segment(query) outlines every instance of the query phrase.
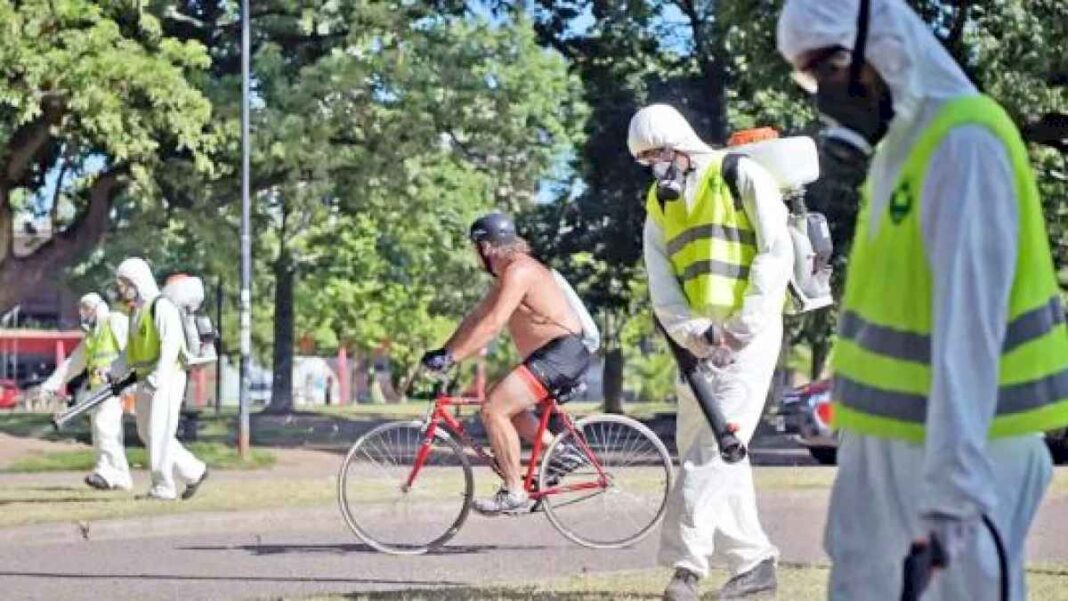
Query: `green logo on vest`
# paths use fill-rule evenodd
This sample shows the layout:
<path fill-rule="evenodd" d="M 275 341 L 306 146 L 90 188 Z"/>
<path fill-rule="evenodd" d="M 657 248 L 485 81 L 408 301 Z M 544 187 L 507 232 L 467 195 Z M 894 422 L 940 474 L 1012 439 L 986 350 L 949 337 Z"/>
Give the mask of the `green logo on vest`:
<path fill-rule="evenodd" d="M 889 208 L 890 217 L 894 224 L 899 224 L 904 219 L 911 209 L 913 202 L 912 200 L 913 196 L 907 180 L 902 182 L 898 188 L 893 192 Z"/>

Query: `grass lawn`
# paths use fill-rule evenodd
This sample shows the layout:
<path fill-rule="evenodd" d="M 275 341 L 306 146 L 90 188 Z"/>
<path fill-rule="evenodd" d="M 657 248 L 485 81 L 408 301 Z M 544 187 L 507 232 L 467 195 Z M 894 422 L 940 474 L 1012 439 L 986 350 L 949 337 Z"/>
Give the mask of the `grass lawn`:
<path fill-rule="evenodd" d="M 47 522 L 68 522 L 197 512 L 232 511 L 323 505 L 332 502 L 335 497 L 334 477 L 300 478 L 250 478 L 228 479 L 217 477 L 208 480 L 192 501 L 164 502 L 136 500 L 134 495 L 145 491 L 128 492 L 122 491 L 101 492 L 92 490 L 82 484 L 80 478 L 73 476 L 70 485 L 56 486 L 54 481 L 44 485 L 24 485 L 0 486 L 0 528 Z"/>
<path fill-rule="evenodd" d="M 95 464 L 95 451 L 91 449 L 37 453 L 18 459 L 3 471 L 12 472 L 80 471 L 90 471 Z M 216 442 L 194 442 L 186 445 L 191 452 L 214 469 L 260 469 L 272 466 L 276 457 L 268 450 L 253 448 L 249 461 L 242 461 L 235 448 Z M 139 447 L 127 448 L 127 458 L 134 469 L 143 468 L 147 465 L 146 449 Z"/>
<path fill-rule="evenodd" d="M 670 577 L 670 571 L 662 569 L 600 573 L 548 580 L 534 585 L 529 581 L 443 589 L 397 591 L 303 598 L 302 601 L 381 600 L 417 601 L 422 600 L 499 600 L 582 601 L 660 599 L 663 589 Z M 791 601 L 823 601 L 826 597 L 826 586 L 829 570 L 827 566 L 781 565 L 779 571 L 779 590 L 776 598 Z M 1029 571 L 1030 599 L 1034 601 L 1050 601 L 1064 599 L 1064 591 L 1068 583 L 1068 566 L 1037 566 Z M 714 598 L 713 592 L 725 582 L 726 573 L 717 569 L 701 586 L 705 598 Z"/>

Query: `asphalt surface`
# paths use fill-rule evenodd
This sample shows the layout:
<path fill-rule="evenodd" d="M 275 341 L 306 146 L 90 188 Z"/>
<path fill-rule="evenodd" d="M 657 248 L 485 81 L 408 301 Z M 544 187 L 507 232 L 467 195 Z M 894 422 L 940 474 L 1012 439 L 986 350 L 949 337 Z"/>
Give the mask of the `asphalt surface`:
<path fill-rule="evenodd" d="M 124 599 L 154 600 L 263 599 L 331 593 L 344 593 L 469 585 L 504 580 L 512 582 L 655 566 L 658 530 L 631 548 L 620 550 L 591 550 L 566 541 L 539 513 L 518 518 L 488 518 L 472 515 L 456 538 L 435 554 L 410 557 L 383 555 L 372 550 L 351 536 L 333 506 L 297 511 L 282 511 L 272 520 L 233 520 L 233 527 L 213 522 L 216 531 L 197 535 L 170 535 L 136 538 L 138 528 L 151 531 L 136 520 L 129 521 L 129 533 L 113 533 L 104 540 L 68 541 L 41 544 L 28 529 L 22 544 L 8 539 L 0 548 L 0 589 L 3 599 L 62 599 L 71 600 Z M 818 542 L 826 493 L 815 491 L 770 495 L 761 502 L 769 535 L 781 544 L 785 561 L 816 562 L 823 560 Z"/>

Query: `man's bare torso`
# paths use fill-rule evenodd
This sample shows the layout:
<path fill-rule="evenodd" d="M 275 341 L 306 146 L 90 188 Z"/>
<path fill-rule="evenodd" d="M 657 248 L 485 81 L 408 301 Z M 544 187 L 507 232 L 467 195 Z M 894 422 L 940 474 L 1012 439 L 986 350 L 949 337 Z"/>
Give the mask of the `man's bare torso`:
<path fill-rule="evenodd" d="M 527 269 L 531 271 L 522 301 L 508 321 L 508 329 L 520 355 L 525 358 L 535 350 L 553 339 L 569 334 L 579 334 L 582 328 L 580 322 L 568 303 L 567 298 L 556 282 L 550 270 L 533 258 L 526 256 L 519 256 L 507 269 Z"/>

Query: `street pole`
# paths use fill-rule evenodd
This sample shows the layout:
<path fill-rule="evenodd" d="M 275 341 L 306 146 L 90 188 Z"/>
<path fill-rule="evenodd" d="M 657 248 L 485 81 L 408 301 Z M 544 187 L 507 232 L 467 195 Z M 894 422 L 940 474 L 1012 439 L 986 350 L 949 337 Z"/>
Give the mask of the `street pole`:
<path fill-rule="evenodd" d="M 250 25 L 249 0 L 241 0 L 242 40 L 241 60 L 242 78 L 241 138 L 242 146 L 241 192 L 242 202 L 240 239 L 241 261 L 240 301 L 239 305 L 240 357 L 239 428 L 238 439 L 238 449 L 241 459 L 249 459 L 249 412 L 251 367 L 250 363 L 251 349 L 251 289 L 250 156 L 249 96 L 250 82 Z"/>

